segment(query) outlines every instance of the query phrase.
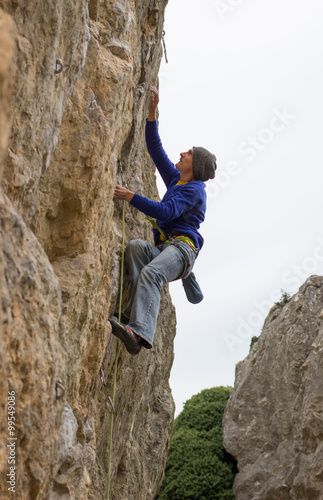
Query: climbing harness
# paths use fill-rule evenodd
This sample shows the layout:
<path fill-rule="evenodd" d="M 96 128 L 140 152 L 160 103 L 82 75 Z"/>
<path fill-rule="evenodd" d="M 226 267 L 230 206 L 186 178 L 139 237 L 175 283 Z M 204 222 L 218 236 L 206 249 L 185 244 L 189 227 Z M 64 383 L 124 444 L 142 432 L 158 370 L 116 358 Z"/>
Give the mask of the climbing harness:
<path fill-rule="evenodd" d="M 147 221 L 148 219 L 151 223 L 154 229 L 158 230 L 161 236 L 160 237 L 162 243 L 171 243 L 175 241 L 175 240 L 179 241 L 183 241 L 187 243 L 197 254 L 198 250 L 193 241 L 188 237 L 184 235 L 176 234 L 175 233 L 172 237 L 172 234 L 168 235 L 157 225 L 157 223 L 156 219 L 146 215 Z"/>
<path fill-rule="evenodd" d="M 165 38 L 165 32 L 163 29 L 162 36 L 162 41 L 164 53 L 166 63 L 168 63 L 167 53 L 166 49 Z"/>
<path fill-rule="evenodd" d="M 198 250 L 193 241 L 188 237 L 184 235 L 176 235 L 178 236 L 174 236 L 171 240 L 168 239 L 162 243 L 167 243 L 172 242 L 175 240 L 179 241 L 183 241 L 189 245 L 197 254 Z"/>
<path fill-rule="evenodd" d="M 113 386 L 112 397 L 112 401 L 108 396 L 108 400 L 110 400 L 112 408 L 110 423 L 110 432 L 108 468 L 107 498 L 109 500 L 110 482 L 111 469 L 112 449 L 113 427 L 113 422 L 115 410 L 114 401 L 115 403 L 116 383 L 117 369 L 117 365 L 119 346 L 119 341 L 117 341 L 114 370 Z M 123 286 L 124 264 L 124 255 L 125 233 L 125 201 L 123 201 L 122 214 L 122 239 L 121 262 L 120 290 L 118 320 L 120 323 L 121 319 L 122 302 Z M 101 378 L 103 374 L 103 380 L 105 385 L 104 374 L 102 367 L 101 370 Z"/>

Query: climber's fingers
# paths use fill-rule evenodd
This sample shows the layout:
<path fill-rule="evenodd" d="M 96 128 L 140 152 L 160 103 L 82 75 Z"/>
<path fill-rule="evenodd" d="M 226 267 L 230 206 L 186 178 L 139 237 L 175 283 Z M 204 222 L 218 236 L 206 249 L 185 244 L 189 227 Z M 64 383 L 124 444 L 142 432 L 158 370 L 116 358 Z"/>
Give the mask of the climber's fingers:
<path fill-rule="evenodd" d="M 116 185 L 113 198 L 119 200 L 125 200 L 129 202 L 130 202 L 134 194 L 133 192 L 122 186 L 118 185 Z"/>
<path fill-rule="evenodd" d="M 127 189 L 119 185 L 116 185 L 114 193 L 114 199 L 118 199 L 120 200 L 124 199 L 124 197 L 126 193 Z"/>
<path fill-rule="evenodd" d="M 151 86 L 150 103 L 155 105 L 157 108 L 157 106 L 159 102 L 159 94 L 157 88 L 155 86 Z"/>

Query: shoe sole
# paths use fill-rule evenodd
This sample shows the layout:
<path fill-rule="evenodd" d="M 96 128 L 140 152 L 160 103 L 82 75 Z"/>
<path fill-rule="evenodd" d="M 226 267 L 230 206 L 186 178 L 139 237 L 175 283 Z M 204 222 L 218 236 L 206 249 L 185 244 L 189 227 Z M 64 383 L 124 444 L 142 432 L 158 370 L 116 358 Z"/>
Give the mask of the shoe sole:
<path fill-rule="evenodd" d="M 121 325 L 117 322 L 113 320 L 109 320 L 110 323 L 112 328 L 112 334 L 121 340 L 125 346 L 127 350 L 131 355 L 136 355 L 140 353 L 141 347 L 140 345 L 134 345 L 135 341 L 135 340 L 131 338 L 129 332 Z"/>

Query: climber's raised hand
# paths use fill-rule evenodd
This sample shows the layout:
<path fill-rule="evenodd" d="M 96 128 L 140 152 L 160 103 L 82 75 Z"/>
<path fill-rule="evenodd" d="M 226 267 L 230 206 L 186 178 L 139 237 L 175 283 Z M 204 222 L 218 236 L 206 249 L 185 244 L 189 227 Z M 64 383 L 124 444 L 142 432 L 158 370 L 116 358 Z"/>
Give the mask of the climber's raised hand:
<path fill-rule="evenodd" d="M 159 94 L 157 89 L 155 86 L 151 86 L 151 92 L 150 97 L 149 108 L 148 121 L 155 121 L 157 118 L 157 109 L 159 101 Z"/>
<path fill-rule="evenodd" d="M 132 199 L 135 193 L 119 185 L 116 185 L 113 198 L 119 200 L 124 200 L 128 202 L 130 202 Z"/>

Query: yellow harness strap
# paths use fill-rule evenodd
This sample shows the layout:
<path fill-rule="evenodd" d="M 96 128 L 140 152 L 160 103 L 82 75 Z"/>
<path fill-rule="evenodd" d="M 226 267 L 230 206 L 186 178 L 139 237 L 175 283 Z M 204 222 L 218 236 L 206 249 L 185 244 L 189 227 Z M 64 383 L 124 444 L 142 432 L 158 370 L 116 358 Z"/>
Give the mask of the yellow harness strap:
<path fill-rule="evenodd" d="M 172 239 L 169 239 L 164 232 L 157 224 L 156 219 L 146 215 L 147 220 L 148 220 L 152 223 L 153 228 L 158 230 L 160 234 L 160 239 L 163 243 L 167 243 L 172 241 L 177 240 L 186 242 L 196 253 L 198 250 L 193 241 L 188 237 L 184 235 L 180 235 L 176 236 Z"/>

